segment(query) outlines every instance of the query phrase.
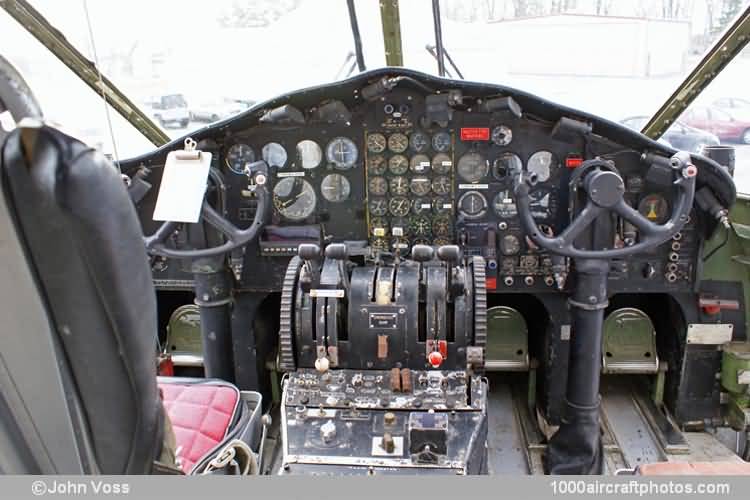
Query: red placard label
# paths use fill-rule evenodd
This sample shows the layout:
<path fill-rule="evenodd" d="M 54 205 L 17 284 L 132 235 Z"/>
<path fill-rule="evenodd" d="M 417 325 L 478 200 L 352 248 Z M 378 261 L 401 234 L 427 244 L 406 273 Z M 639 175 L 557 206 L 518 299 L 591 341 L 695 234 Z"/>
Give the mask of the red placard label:
<path fill-rule="evenodd" d="M 460 128 L 460 139 L 463 141 L 488 141 L 490 138 L 490 129 L 482 127 L 472 127 L 468 128 Z"/>
<path fill-rule="evenodd" d="M 494 278 L 486 278 L 486 288 L 489 289 L 493 290 L 497 289 L 497 278 L 492 277 Z"/>

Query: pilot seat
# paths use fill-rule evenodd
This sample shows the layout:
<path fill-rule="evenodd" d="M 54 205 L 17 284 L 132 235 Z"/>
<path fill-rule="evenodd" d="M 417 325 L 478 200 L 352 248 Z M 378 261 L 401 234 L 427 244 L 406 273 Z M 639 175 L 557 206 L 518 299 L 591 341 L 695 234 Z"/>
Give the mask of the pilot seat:
<path fill-rule="evenodd" d="M 129 474 L 255 471 L 257 464 L 255 456 L 247 451 L 258 446 L 260 397 L 249 398 L 228 381 L 157 377 L 157 300 L 139 221 L 120 174 L 99 152 L 50 127 L 37 123 L 15 129 L 3 143 L 0 158 L 5 205 L 46 309 L 63 379 L 69 380 L 68 404 L 81 409 L 81 429 L 95 459 L 85 472 L 108 474 Z"/>

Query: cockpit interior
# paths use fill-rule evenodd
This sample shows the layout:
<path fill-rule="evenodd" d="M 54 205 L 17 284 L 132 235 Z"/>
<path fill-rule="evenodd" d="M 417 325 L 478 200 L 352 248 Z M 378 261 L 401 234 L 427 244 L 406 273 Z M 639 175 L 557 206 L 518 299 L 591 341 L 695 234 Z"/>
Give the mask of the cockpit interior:
<path fill-rule="evenodd" d="M 25 337 L 23 343 L 0 340 L 0 406 L 29 451 L 3 463 L 2 470 L 116 474 L 125 473 L 309 475 L 657 474 L 663 464 L 722 464 L 726 471 L 747 471 L 748 448 L 729 449 L 721 432 L 747 439 L 750 360 L 746 329 L 747 271 L 735 257 L 746 209 L 723 158 L 677 149 L 617 123 L 510 87 L 445 78 L 395 66 L 366 71 L 336 82 L 278 95 L 116 165 L 87 145 L 44 123 L 22 75 L 3 63 L 0 101 L 18 120 L 18 127 L 1 138 L 3 260 L 15 263 L 4 271 L 6 329 Z M 44 414 L 66 417 L 52 448 Z M 732 233 L 730 247 L 711 253 L 723 235 Z M 169 218 L 191 208 L 193 220 Z"/>

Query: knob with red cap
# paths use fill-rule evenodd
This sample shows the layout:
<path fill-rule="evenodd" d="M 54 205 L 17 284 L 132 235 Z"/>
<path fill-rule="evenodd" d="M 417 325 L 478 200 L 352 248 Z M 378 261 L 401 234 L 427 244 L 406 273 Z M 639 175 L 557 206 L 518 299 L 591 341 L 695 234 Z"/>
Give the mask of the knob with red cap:
<path fill-rule="evenodd" d="M 442 363 L 444 359 L 443 355 L 438 351 L 433 351 L 428 354 L 427 359 L 430 365 L 434 368 L 438 368 Z"/>

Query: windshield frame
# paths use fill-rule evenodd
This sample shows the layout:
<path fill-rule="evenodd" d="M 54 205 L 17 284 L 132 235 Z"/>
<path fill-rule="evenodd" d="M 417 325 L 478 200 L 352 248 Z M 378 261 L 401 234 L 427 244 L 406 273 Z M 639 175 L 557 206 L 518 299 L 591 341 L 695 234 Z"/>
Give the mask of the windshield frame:
<path fill-rule="evenodd" d="M 168 135 L 123 92 L 100 72 L 96 64 L 88 59 L 66 39 L 64 35 L 26 0 L 6 0 L 0 4 L 20 25 L 59 59 L 80 79 L 99 95 L 136 129 L 158 148 L 171 141 Z M 750 40 L 750 5 L 745 10 L 739 13 L 731 24 L 706 52 L 703 58 L 651 118 L 641 132 L 654 140 L 659 139 L 679 116 L 741 51 Z M 380 2 L 380 10 L 386 62 L 387 66 L 403 66 L 403 55 L 401 43 L 401 31 L 398 1 Z M 355 49 L 359 35 L 356 13 L 352 7 L 349 12 Z M 432 0 L 433 5 L 439 0 Z"/>

